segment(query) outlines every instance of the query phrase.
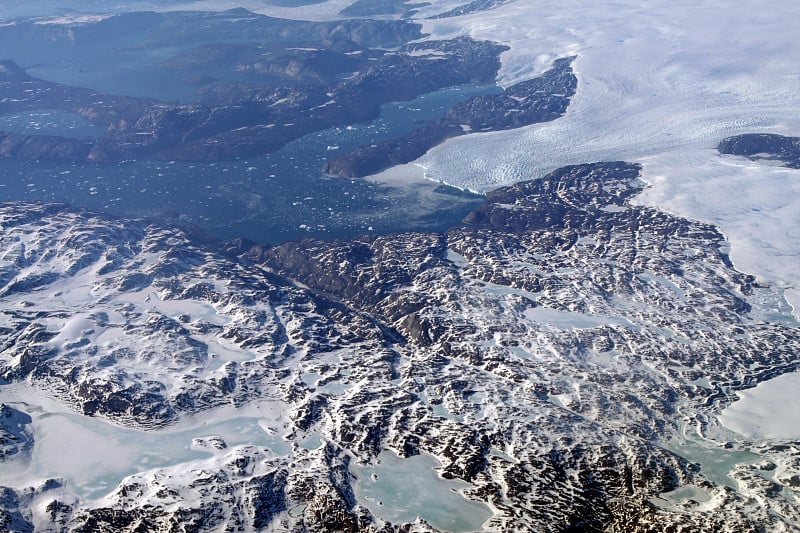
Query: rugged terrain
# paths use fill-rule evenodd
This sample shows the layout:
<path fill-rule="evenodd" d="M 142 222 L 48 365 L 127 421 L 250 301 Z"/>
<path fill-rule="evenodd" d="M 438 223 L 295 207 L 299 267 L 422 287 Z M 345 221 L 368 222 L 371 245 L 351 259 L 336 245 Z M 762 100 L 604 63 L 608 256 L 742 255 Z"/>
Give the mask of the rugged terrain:
<path fill-rule="evenodd" d="M 233 445 L 201 428 L 191 444 L 204 458 L 143 470 L 124 479 L 105 498 L 83 499 L 68 481 L 31 473 L 1 490 L 0 521 L 7 530 L 120 531 L 356 530 L 437 529 L 421 520 L 406 525 L 385 520 L 360 495 L 355 465 L 373 463 L 384 449 L 404 457 L 427 453 L 441 461 L 440 475 L 469 482 L 464 495 L 492 510 L 484 530 L 589 531 L 793 531 L 800 523 L 792 442 L 756 448 L 730 434 L 726 447 L 759 453 L 763 463 L 737 465 L 725 486 L 712 481 L 679 443 L 697 441 L 724 452 L 723 441 L 704 440 L 721 434 L 714 414 L 733 400 L 733 392 L 797 368 L 800 333 L 788 320 L 765 319 L 764 309 L 782 298 L 731 267 L 723 237 L 716 228 L 629 203 L 643 187 L 636 164 L 609 162 L 562 168 L 542 179 L 498 190 L 460 226 L 446 233 L 410 233 L 337 242 L 307 240 L 274 247 L 227 245 L 217 249 L 195 242 L 185 231 L 74 210 L 62 205 L 4 204 L 1 211 L 0 364 L 4 458 L 24 471 L 36 451 L 36 428 L 45 423 L 30 401 L 13 401 L 12 390 L 33 390 L 82 415 L 150 432 L 223 408 L 271 405 L 264 428 L 289 446 Z"/>
<path fill-rule="evenodd" d="M 447 139 L 475 132 L 500 131 L 555 120 L 564 114 L 577 87 L 577 79 L 570 66 L 573 57 L 556 60 L 553 68 L 540 76 L 514 85 L 504 90 L 501 94 L 472 97 L 453 106 L 439 119 L 426 122 L 399 138 L 362 146 L 327 162 L 322 172 L 348 178 L 356 178 L 366 176 L 396 165 L 407 163 L 416 160 L 430 149 Z"/>
<path fill-rule="evenodd" d="M 54 136 L 0 132 L 0 157 L 36 160 L 113 162 L 137 159 L 188 161 L 217 161 L 268 154 L 307 134 L 333 127 L 368 121 L 378 117 L 382 103 L 407 100 L 448 86 L 493 84 L 500 66 L 499 55 L 508 48 L 492 42 L 460 38 L 443 41 L 410 42 L 422 37 L 419 24 L 401 21 L 352 20 L 328 23 L 314 23 L 275 19 L 239 9 L 218 13 L 139 13 L 116 15 L 87 24 L 41 24 L 37 21 L 15 21 L 0 28 L 0 44 L 28 38 L 33 43 L 50 40 L 73 47 L 116 32 L 141 45 L 166 50 L 169 55 L 157 65 L 165 75 L 195 79 L 201 98 L 196 102 L 166 102 L 150 98 L 111 95 L 101 91 L 51 82 L 31 76 L 11 59 L 0 62 L 0 114 L 48 110 L 78 114 L 105 131 L 96 139 L 76 139 Z"/>

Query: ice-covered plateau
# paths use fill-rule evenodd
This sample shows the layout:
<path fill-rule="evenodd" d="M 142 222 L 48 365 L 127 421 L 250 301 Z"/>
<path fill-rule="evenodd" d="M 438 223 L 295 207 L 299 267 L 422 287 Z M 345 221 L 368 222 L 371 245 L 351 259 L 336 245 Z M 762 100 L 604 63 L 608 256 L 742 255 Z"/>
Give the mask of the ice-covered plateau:
<path fill-rule="evenodd" d="M 796 531 L 800 522 L 797 491 L 800 455 L 794 441 L 748 441 L 719 425 L 716 414 L 735 399 L 735 392 L 797 368 L 800 334 L 790 315 L 767 318 L 763 309 L 787 310 L 778 293 L 731 267 L 722 235 L 713 227 L 629 203 L 644 187 L 637 164 L 610 162 L 561 168 L 542 179 L 499 189 L 462 226 L 445 233 L 409 233 L 343 242 L 303 241 L 272 247 L 202 244 L 180 229 L 102 216 L 57 205 L 18 203 L 0 205 L 0 445 L 0 528 L 10 531 L 430 531 L 447 528 L 425 520 L 391 521 L 364 497 L 363 467 L 386 455 L 436 457 L 440 477 L 462 481 L 463 496 L 485 509 L 485 522 L 464 527 L 489 531 Z M 67 476 L 52 476 L 36 457 L 45 429 L 59 409 L 77 420 L 144 435 L 188 426 L 221 413 L 250 413 L 273 438 L 271 442 L 229 443 L 209 425 L 184 444 L 199 455 L 138 469 L 102 496 L 89 495 Z M 722 450 L 754 453 L 752 461 L 729 465 L 721 479 L 693 460 L 692 450 Z M 111 453 L 100 441 L 89 454 Z"/>

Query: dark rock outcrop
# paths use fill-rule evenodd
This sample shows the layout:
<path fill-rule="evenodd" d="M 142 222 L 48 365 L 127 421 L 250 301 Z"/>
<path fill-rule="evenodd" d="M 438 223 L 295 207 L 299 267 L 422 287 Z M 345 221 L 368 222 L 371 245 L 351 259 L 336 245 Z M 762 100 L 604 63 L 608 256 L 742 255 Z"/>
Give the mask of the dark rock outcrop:
<path fill-rule="evenodd" d="M 577 79 L 573 73 L 570 64 L 573 58 L 556 60 L 553 68 L 539 77 L 519 83 L 496 95 L 475 96 L 457 104 L 447 111 L 443 117 L 420 126 L 402 137 L 359 147 L 327 162 L 322 172 L 347 178 L 363 177 L 395 165 L 407 163 L 418 158 L 435 146 L 450 138 L 477 132 L 500 131 L 553 120 L 563 115 L 577 87 Z"/>
<path fill-rule="evenodd" d="M 24 455 L 30 452 L 33 446 L 34 438 L 31 426 L 32 420 L 30 416 L 6 404 L 0 404 L 0 462 L 4 461 L 12 457 L 20 454 Z"/>
<path fill-rule="evenodd" d="M 788 167 L 800 169 L 800 137 L 790 137 L 774 134 L 744 134 L 727 138 L 720 142 L 717 148 L 720 153 L 743 156 L 755 160 L 774 160 L 782 162 Z"/>

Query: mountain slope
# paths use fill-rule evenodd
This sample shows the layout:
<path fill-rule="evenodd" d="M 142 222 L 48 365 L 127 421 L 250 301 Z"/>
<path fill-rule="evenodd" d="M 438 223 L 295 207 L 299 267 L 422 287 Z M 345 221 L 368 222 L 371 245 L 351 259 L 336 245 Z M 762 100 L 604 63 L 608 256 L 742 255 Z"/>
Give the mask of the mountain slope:
<path fill-rule="evenodd" d="M 693 446 L 714 450 L 715 438 L 727 437 L 729 448 L 745 450 L 747 443 L 717 425 L 715 414 L 733 400 L 733 392 L 797 368 L 800 336 L 792 323 L 765 319 L 761 309 L 778 296 L 731 267 L 723 236 L 714 228 L 628 202 L 643 188 L 637 165 L 609 162 L 563 168 L 542 179 L 494 191 L 465 224 L 444 234 L 411 233 L 338 242 L 306 241 L 250 249 L 237 260 L 195 242 L 182 230 L 104 217 L 56 205 L 12 204 L 2 205 L 2 338 L 0 399 L 32 417 L 35 464 L 38 432 L 49 422 L 27 401 L 15 401 L 11 391 L 33 390 L 49 395 L 75 412 L 162 436 L 173 425 L 193 428 L 190 447 L 201 455 L 150 468 L 142 466 L 103 498 L 82 494 L 75 479 L 47 480 L 25 463 L 2 499 L 4 527 L 20 532 L 32 526 L 68 531 L 195 530 L 391 530 L 405 523 L 364 495 L 367 488 L 382 481 L 361 472 L 389 449 L 400 457 L 433 456 L 441 463 L 440 476 L 465 482 L 463 494 L 483 506 L 467 529 L 566 531 L 658 531 L 681 528 L 710 531 L 794 530 L 799 522 L 790 478 L 757 466 L 740 465 L 723 480 L 692 459 Z M 196 422 L 267 407 L 270 413 L 257 415 L 261 428 L 275 437 L 270 445 L 230 442 Z M 422 506 L 414 530 L 447 529 Z M 749 448 L 784 465 L 791 460 L 785 449 Z"/>

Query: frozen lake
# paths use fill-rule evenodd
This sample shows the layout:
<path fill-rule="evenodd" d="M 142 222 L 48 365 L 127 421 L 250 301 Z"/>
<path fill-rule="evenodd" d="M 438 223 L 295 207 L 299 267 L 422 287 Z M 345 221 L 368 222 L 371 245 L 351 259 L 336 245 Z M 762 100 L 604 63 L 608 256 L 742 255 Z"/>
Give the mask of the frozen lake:
<path fill-rule="evenodd" d="M 485 505 L 467 500 L 459 491 L 469 487 L 466 482 L 446 480 L 437 475 L 435 468 L 441 466 L 438 460 L 428 455 L 419 455 L 403 459 L 388 450 L 380 453 L 378 465 L 362 467 L 358 466 L 350 468 L 358 479 L 355 496 L 376 516 L 395 523 L 412 522 L 419 516 L 423 518 L 437 529 L 456 532 L 482 530 L 482 524 L 492 516 L 491 510 Z"/>
<path fill-rule="evenodd" d="M 737 392 L 738 399 L 719 414 L 719 420 L 726 427 L 751 439 L 773 439 L 792 440 L 800 438 L 800 373 L 787 373 L 759 384 L 753 388 Z"/>
<path fill-rule="evenodd" d="M 48 478 L 66 478 L 77 495 L 90 500 L 102 497 L 114 489 L 128 475 L 160 467 L 172 466 L 194 460 L 209 457 L 209 452 L 191 448 L 193 439 L 214 436 L 221 437 L 229 447 L 245 444 L 266 447 L 278 456 L 289 453 L 290 447 L 279 432 L 280 404 L 266 402 L 253 405 L 237 413 L 222 408 L 205 414 L 203 420 L 185 420 L 178 426 L 156 431 L 140 431 L 122 428 L 96 418 L 82 416 L 65 411 L 54 402 L 49 401 L 23 386 L 7 385 L 0 388 L 0 401 L 27 413 L 33 418 L 35 440 L 30 464 L 21 464 L 17 461 L 0 462 L 0 477 L 7 484 L 25 484 Z"/>
<path fill-rule="evenodd" d="M 665 448 L 691 461 L 701 465 L 701 473 L 717 484 L 737 488 L 737 483 L 729 475 L 738 464 L 753 463 L 762 458 L 754 454 L 742 451 L 724 449 L 720 446 L 703 440 L 699 438 L 687 438 L 663 443 Z"/>
<path fill-rule="evenodd" d="M 532 321 L 547 324 L 562 329 L 589 329 L 609 325 L 616 325 L 626 327 L 634 327 L 632 323 L 626 319 L 619 317 L 610 317 L 593 314 L 589 314 L 552 309 L 539 306 L 534 308 L 529 309 L 524 312 L 526 318 Z"/>

